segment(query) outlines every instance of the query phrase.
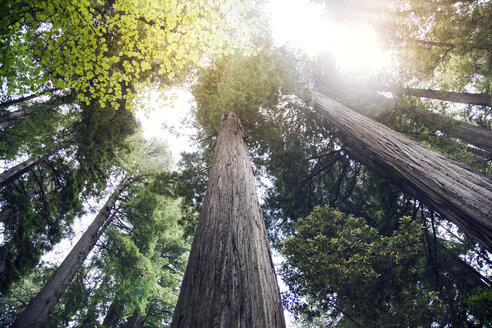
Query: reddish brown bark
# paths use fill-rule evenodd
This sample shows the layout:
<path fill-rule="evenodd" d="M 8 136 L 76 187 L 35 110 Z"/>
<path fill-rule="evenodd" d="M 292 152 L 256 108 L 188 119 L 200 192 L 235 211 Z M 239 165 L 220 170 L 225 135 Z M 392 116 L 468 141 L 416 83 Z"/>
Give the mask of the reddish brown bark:
<path fill-rule="evenodd" d="M 409 194 L 425 203 L 446 218 L 460 227 L 464 231 L 488 249 L 492 251 L 492 179 L 443 154 L 428 148 L 393 130 L 360 114 L 333 100 L 320 94 L 315 94 L 314 110 L 329 120 L 332 125 L 337 128 L 338 133 L 350 149 L 353 156 L 369 167 L 391 177 L 398 184 Z"/>
<path fill-rule="evenodd" d="M 87 256 L 95 245 L 102 233 L 102 229 L 110 218 L 111 211 L 116 202 L 118 197 L 125 187 L 128 180 L 124 179 L 118 186 L 106 202 L 94 220 L 64 260 L 56 270 L 43 288 L 29 304 L 11 328 L 28 328 L 41 327 L 55 307 L 59 300 L 85 260 Z"/>
<path fill-rule="evenodd" d="M 464 93 L 445 91 L 427 89 L 411 88 L 406 88 L 405 91 L 408 95 L 419 97 L 434 99 L 442 100 L 446 101 L 477 105 L 492 106 L 490 96 L 486 94 Z"/>
<path fill-rule="evenodd" d="M 236 114 L 230 113 L 223 116 L 218 135 L 216 152 L 210 174 L 207 192 L 201 212 L 198 226 L 171 326 L 175 328 L 212 327 L 235 328 L 266 328 L 285 327 L 283 311 L 262 213 L 258 203 L 251 163 L 240 120 Z"/>

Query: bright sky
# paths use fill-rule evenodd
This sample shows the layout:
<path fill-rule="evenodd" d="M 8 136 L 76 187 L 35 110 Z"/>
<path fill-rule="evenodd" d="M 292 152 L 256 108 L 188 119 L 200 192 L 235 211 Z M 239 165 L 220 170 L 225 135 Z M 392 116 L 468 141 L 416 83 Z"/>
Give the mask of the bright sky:
<path fill-rule="evenodd" d="M 299 48 L 312 57 L 327 50 L 332 55 L 341 71 L 363 73 L 375 73 L 391 65 L 391 55 L 379 46 L 376 33 L 370 28 L 359 25 L 355 26 L 342 25 L 331 22 L 324 16 L 323 4 L 314 4 L 308 0 L 271 0 L 265 9 L 270 12 L 273 37 L 277 46 L 289 45 Z M 180 128 L 182 119 L 189 117 L 193 99 L 192 95 L 186 90 L 179 89 L 164 93 L 168 96 L 172 93 L 177 97 L 172 101 L 173 107 L 169 105 L 169 101 L 163 98 L 162 94 L 152 91 L 148 96 L 145 107 L 147 114 L 138 111 L 137 116 L 141 121 L 146 137 L 154 137 L 167 140 L 169 144 L 175 160 L 179 160 L 179 155 L 181 151 L 190 150 L 192 146 L 186 135 L 192 135 L 194 130 Z M 181 138 L 163 128 L 164 124 L 183 134 Z"/>
<path fill-rule="evenodd" d="M 348 71 L 376 72 L 391 65 L 392 61 L 390 52 L 383 50 L 378 43 L 377 35 L 373 29 L 362 25 L 344 25 L 331 22 L 324 14 L 324 5 L 315 3 L 308 0 L 270 0 L 269 9 L 271 16 L 271 24 L 273 37 L 277 45 L 281 46 L 287 44 L 300 48 L 310 55 L 314 56 L 326 51 L 332 55 L 341 70 Z"/>

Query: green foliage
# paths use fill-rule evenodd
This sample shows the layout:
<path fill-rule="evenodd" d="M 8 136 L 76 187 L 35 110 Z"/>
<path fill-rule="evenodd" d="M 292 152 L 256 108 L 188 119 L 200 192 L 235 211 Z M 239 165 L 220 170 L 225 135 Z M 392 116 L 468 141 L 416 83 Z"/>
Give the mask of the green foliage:
<path fill-rule="evenodd" d="M 246 6 L 238 1 L 220 0 L 207 3 L 200 1 L 138 1 L 134 0 L 100 1 L 85 0 L 81 1 L 63 0 L 29 1 L 12 0 L 6 3 L 1 19 L 0 68 L 2 84 L 6 85 L 8 95 L 40 92 L 46 86 L 74 89 L 79 99 L 88 105 L 96 98 L 101 107 L 108 106 L 117 109 L 120 105 L 120 99 L 131 100 L 139 87 L 156 83 L 165 85 L 176 79 L 182 79 L 189 69 L 197 66 L 205 55 L 213 56 L 232 51 L 245 51 L 249 46 L 247 41 L 255 29 L 246 29 L 242 26 L 259 26 L 258 16 L 250 13 L 256 4 L 252 2 Z M 133 91 L 127 92 L 127 87 Z"/>
<path fill-rule="evenodd" d="M 299 81 L 294 82 L 298 75 L 289 54 L 267 49 L 269 41 L 265 41 L 265 49 L 254 56 L 230 56 L 216 62 L 209 67 L 199 72 L 197 81 L 191 89 L 197 103 L 196 114 L 196 121 L 200 125 L 207 135 L 213 135 L 218 129 L 222 114 L 229 111 L 236 112 L 240 117 L 247 136 L 262 140 L 254 134 L 265 134 L 267 124 L 271 123 L 272 113 L 281 101 L 287 101 L 286 97 L 296 91 L 300 91 Z"/>
<path fill-rule="evenodd" d="M 366 224 L 365 219 L 352 217 L 329 207 L 316 207 L 310 215 L 298 221 L 296 225 L 297 233 L 294 237 L 287 238 L 282 245 L 282 251 L 288 261 L 282 268 L 282 275 L 290 289 L 287 296 L 287 306 L 296 313 L 303 313 L 315 317 L 324 313 L 332 326 L 380 327 L 401 326 L 428 326 L 437 319 L 442 308 L 437 294 L 427 289 L 420 283 L 419 260 L 421 227 L 408 219 L 402 219 L 399 229 L 392 236 L 383 236 L 375 229 Z M 308 304 L 303 300 L 308 296 L 313 302 Z"/>
<path fill-rule="evenodd" d="M 8 292 L 2 292 L 0 299 L 0 322 L 0 326 L 5 327 L 11 326 L 19 314 L 27 305 L 32 298 L 40 291 L 42 287 L 53 273 L 55 268 L 43 265 L 38 269 L 33 271 L 21 282 L 16 282 Z"/>

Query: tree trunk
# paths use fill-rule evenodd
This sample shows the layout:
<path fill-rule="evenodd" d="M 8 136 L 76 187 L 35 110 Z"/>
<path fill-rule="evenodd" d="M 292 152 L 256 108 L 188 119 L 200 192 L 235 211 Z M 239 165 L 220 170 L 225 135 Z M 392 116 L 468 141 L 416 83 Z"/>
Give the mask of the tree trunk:
<path fill-rule="evenodd" d="M 411 39 L 408 41 L 415 43 L 431 47 L 441 47 L 453 49 L 457 47 L 460 47 L 466 49 L 473 49 L 490 50 L 491 46 L 490 44 L 455 44 L 447 42 L 442 42 L 430 41 L 418 39 Z M 400 39 L 404 41 L 406 40 L 404 39 Z"/>
<path fill-rule="evenodd" d="M 411 96 L 442 100 L 446 101 L 477 105 L 492 106 L 490 96 L 486 94 L 462 93 L 455 92 L 426 89 L 412 88 L 406 88 L 404 92 Z"/>
<path fill-rule="evenodd" d="M 228 113 L 223 116 L 218 135 L 216 152 L 210 174 L 208 186 L 188 264 L 180 292 L 171 327 L 194 328 L 192 327 L 265 328 L 285 327 L 282 305 L 262 213 L 258 203 L 254 178 L 247 146 L 244 140 L 240 118 L 234 113 Z"/>
<path fill-rule="evenodd" d="M 413 197 L 420 200 L 462 229 L 490 251 L 492 250 L 492 181 L 490 177 L 474 171 L 469 167 L 436 151 L 427 148 L 399 133 L 394 131 L 383 125 L 355 112 L 343 105 L 320 94 L 315 94 L 314 110 L 330 121 L 351 150 L 352 155 L 365 165 L 386 175 L 390 175 L 397 184 L 406 192 Z"/>
<path fill-rule="evenodd" d="M 439 125 L 447 125 L 442 132 L 448 135 L 457 138 L 486 151 L 492 154 L 492 131 L 486 129 L 480 126 L 470 124 L 466 122 L 452 119 L 443 115 L 419 108 L 415 107 L 412 110 L 416 121 L 428 126 L 432 126 L 435 127 Z"/>
<path fill-rule="evenodd" d="M 145 321 L 145 317 L 140 314 L 138 310 L 135 310 L 131 317 L 129 317 L 127 322 L 125 328 L 142 328 Z"/>
<path fill-rule="evenodd" d="M 111 304 L 102 323 L 105 328 L 116 328 L 122 312 L 124 308 L 114 300 Z"/>
<path fill-rule="evenodd" d="M 40 96 L 52 93 L 56 91 L 60 90 L 60 88 L 53 88 L 48 90 L 47 90 L 38 94 L 34 94 L 16 99 L 0 103 L 0 109 L 2 108 L 6 108 L 10 106 L 14 105 L 31 100 Z"/>
<path fill-rule="evenodd" d="M 75 276 L 78 270 L 96 243 L 103 231 L 102 227 L 106 225 L 110 217 L 111 210 L 115 204 L 118 197 L 126 186 L 128 180 L 126 177 L 117 187 L 101 209 L 96 217 L 77 243 L 42 289 L 26 308 L 16 321 L 12 327 L 15 328 L 22 328 L 41 327 L 55 307 L 68 286 Z"/>
<path fill-rule="evenodd" d="M 1 173 L 0 174 L 0 188 L 1 188 L 13 182 L 25 173 L 45 161 L 45 160 L 59 151 L 69 146 L 73 141 L 69 141 L 56 148 L 50 152 L 44 155 L 39 155 L 33 159 L 29 159 Z"/>
<path fill-rule="evenodd" d="M 0 116 L 0 130 L 6 129 L 17 122 L 30 118 L 34 115 L 41 112 L 46 111 L 52 111 L 57 112 L 53 109 L 62 105 L 71 103 L 75 100 L 75 96 L 71 94 L 66 95 L 58 96 L 52 96 L 51 99 L 45 102 L 31 105 L 30 107 L 22 108 L 16 111 L 9 112 L 5 114 Z"/>

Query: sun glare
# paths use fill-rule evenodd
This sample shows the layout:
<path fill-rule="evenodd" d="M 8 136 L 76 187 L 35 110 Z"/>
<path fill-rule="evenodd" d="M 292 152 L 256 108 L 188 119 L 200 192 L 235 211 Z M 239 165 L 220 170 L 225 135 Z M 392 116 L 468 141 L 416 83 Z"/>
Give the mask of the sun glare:
<path fill-rule="evenodd" d="M 391 54 L 380 47 L 375 31 L 369 27 L 361 25 L 345 25 L 332 22 L 324 16 L 324 5 L 314 4 L 308 0 L 271 0 L 269 7 L 271 14 L 271 24 L 274 41 L 280 46 L 285 44 L 298 47 L 309 55 L 314 56 L 323 52 L 328 52 L 334 59 L 341 70 L 350 71 L 378 72 L 386 67 L 392 66 Z"/>

